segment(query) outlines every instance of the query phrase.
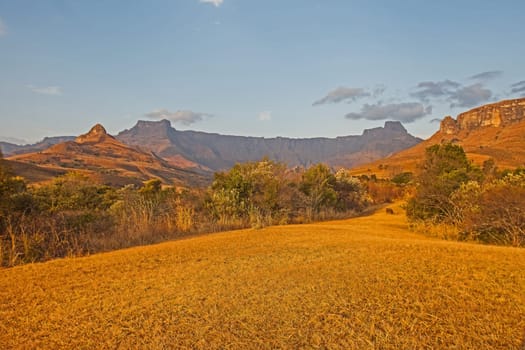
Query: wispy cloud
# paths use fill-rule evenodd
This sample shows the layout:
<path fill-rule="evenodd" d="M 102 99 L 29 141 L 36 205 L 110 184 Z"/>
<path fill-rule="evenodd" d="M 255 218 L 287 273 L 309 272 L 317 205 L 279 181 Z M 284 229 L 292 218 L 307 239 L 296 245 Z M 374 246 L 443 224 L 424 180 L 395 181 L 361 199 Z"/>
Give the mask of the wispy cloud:
<path fill-rule="evenodd" d="M 190 125 L 194 123 L 202 120 L 207 117 L 212 117 L 213 115 L 206 113 L 195 112 L 188 110 L 179 110 L 175 112 L 172 112 L 166 109 L 158 109 L 144 115 L 147 117 L 153 119 L 167 119 L 172 121 L 176 123 L 180 123 L 184 125 Z"/>
<path fill-rule="evenodd" d="M 493 71 L 488 71 L 477 74 L 474 75 L 468 78 L 468 79 L 472 80 L 485 81 L 494 79 L 500 77 L 503 73 L 503 71 L 497 70 Z"/>
<path fill-rule="evenodd" d="M 349 102 L 353 102 L 359 98 L 371 96 L 371 94 L 362 88 L 357 88 L 339 87 L 334 90 L 329 92 L 326 96 L 313 103 L 313 106 L 332 103 L 337 103 L 345 101 Z"/>
<path fill-rule="evenodd" d="M 204 3 L 213 4 L 214 6 L 218 7 L 225 1 L 223 0 L 199 0 L 199 2 Z"/>
<path fill-rule="evenodd" d="M 348 113 L 345 117 L 348 119 L 358 120 L 356 119 L 377 120 L 387 120 L 385 119 L 395 120 L 407 123 L 410 123 L 422 118 L 432 113 L 432 107 L 430 106 L 425 107 L 422 103 L 410 103 L 388 104 L 384 105 L 379 103 L 377 104 L 365 104 L 359 113 Z"/>
<path fill-rule="evenodd" d="M 511 85 L 511 93 L 525 93 L 525 80 L 518 82 Z"/>
<path fill-rule="evenodd" d="M 480 83 L 477 83 L 472 85 L 463 87 L 454 92 L 449 95 L 449 100 L 451 103 L 450 107 L 473 107 L 484 103 L 489 101 L 493 95 L 491 90 L 484 87 L 484 85 Z"/>
<path fill-rule="evenodd" d="M 440 98 L 452 94 L 455 90 L 461 86 L 461 84 L 457 82 L 449 80 L 442 81 L 435 82 L 431 81 L 426 81 L 418 83 L 417 88 L 419 90 L 410 95 L 419 99 L 420 101 L 427 102 L 432 98 Z"/>
<path fill-rule="evenodd" d="M 372 94 L 373 97 L 376 98 L 382 95 L 386 90 L 386 86 L 384 85 L 378 85 L 373 89 Z"/>
<path fill-rule="evenodd" d="M 46 95 L 59 96 L 63 94 L 62 89 L 61 87 L 57 86 L 38 87 L 33 85 L 28 85 L 27 87 L 32 91 L 37 94 Z"/>
<path fill-rule="evenodd" d="M 437 99 L 441 99 L 450 102 L 450 108 L 461 107 L 471 107 L 490 101 L 494 93 L 481 82 L 465 86 L 455 81 L 445 80 L 436 82 L 430 81 L 419 82 L 417 86 L 417 91 L 410 94 L 411 96 L 416 98 L 422 102 L 427 104 L 432 100 Z M 500 71 L 495 71 L 491 72 L 486 72 L 478 74 L 477 76 L 484 75 L 489 76 L 495 74 Z"/>
<path fill-rule="evenodd" d="M 272 119 L 272 115 L 271 111 L 263 111 L 259 113 L 258 118 L 261 121 L 270 121 Z"/>

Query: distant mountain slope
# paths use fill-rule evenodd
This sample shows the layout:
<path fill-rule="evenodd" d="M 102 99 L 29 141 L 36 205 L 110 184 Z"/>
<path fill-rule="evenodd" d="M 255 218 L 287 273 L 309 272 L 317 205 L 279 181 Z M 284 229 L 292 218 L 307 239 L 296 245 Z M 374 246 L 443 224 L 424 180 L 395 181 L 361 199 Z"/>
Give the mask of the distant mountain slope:
<path fill-rule="evenodd" d="M 22 173 L 16 173 L 29 179 L 34 178 L 37 171 L 41 174 L 45 174 L 42 168 L 47 169 L 50 174 L 74 170 L 84 172 L 93 177 L 96 181 L 110 185 L 120 186 L 132 183 L 139 184 L 146 179 L 157 178 L 168 184 L 173 184 L 182 186 L 203 184 L 208 181 L 206 176 L 189 170 L 178 168 L 157 157 L 151 153 L 142 151 L 124 144 L 108 134 L 102 126 L 97 124 L 86 134 L 79 136 L 73 141 L 69 141 L 56 144 L 42 151 L 12 156 L 7 158 L 14 162 L 32 165 L 34 167 L 17 167 Z"/>
<path fill-rule="evenodd" d="M 5 156 L 37 152 L 48 148 L 56 144 L 60 143 L 74 140 L 76 138 L 73 136 L 59 136 L 57 137 L 46 137 L 41 141 L 34 144 L 20 145 L 15 144 L 7 142 L 0 142 L 0 148 Z"/>
<path fill-rule="evenodd" d="M 441 121 L 440 130 L 423 142 L 411 148 L 404 150 L 389 157 L 355 168 L 353 173 L 361 173 L 372 172 L 382 176 L 389 172 L 414 171 L 416 167 L 424 158 L 426 148 L 432 145 L 449 142 L 455 143 L 462 146 L 470 159 L 479 164 L 491 157 L 499 168 L 513 168 L 525 165 L 525 98 L 511 100 L 506 100 L 478 107 L 469 111 L 459 114 L 456 119 L 448 116 Z"/>
<path fill-rule="evenodd" d="M 139 121 L 133 128 L 121 132 L 115 137 L 124 143 L 137 146 L 145 150 L 149 150 L 174 164 L 181 166 L 215 170 L 227 169 L 239 162 L 253 161 L 258 160 L 266 156 L 273 160 L 283 162 L 291 166 L 306 166 L 322 162 L 335 167 L 350 167 L 384 157 L 397 151 L 416 145 L 421 140 L 407 133 L 406 129 L 398 122 L 386 122 L 385 126 L 367 130 L 360 136 L 346 136 L 334 138 L 320 138 L 298 139 L 280 137 L 274 138 L 231 136 L 192 131 L 179 131 L 172 128 L 170 122 L 166 120 L 160 121 Z"/>

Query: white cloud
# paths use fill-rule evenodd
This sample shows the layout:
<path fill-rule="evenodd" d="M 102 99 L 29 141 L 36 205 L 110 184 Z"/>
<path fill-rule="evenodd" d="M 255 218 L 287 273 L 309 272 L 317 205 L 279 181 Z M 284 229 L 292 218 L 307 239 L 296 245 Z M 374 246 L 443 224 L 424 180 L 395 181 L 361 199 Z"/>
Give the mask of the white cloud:
<path fill-rule="evenodd" d="M 367 97 L 371 95 L 370 93 L 366 91 L 362 88 L 357 88 L 339 87 L 334 90 L 329 92 L 326 96 L 319 100 L 313 103 L 313 107 L 314 106 L 331 103 L 337 103 L 345 101 L 352 102 L 356 101 L 358 98 Z M 380 95 L 382 92 L 377 91 Z"/>
<path fill-rule="evenodd" d="M 35 93 L 45 95 L 49 95 L 58 96 L 62 95 L 62 88 L 58 86 L 36 87 L 38 86 L 31 85 L 26 86 L 32 91 Z"/>
<path fill-rule="evenodd" d="M 147 117 L 153 119 L 167 119 L 177 123 L 180 123 L 185 125 L 189 125 L 202 120 L 206 117 L 212 117 L 212 115 L 207 113 L 203 113 L 186 110 L 179 110 L 175 112 L 172 112 L 165 109 L 158 109 L 144 115 Z"/>
<path fill-rule="evenodd" d="M 0 36 L 5 36 L 7 33 L 7 27 L 4 22 L 3 22 L 1 18 L 0 21 Z"/>
<path fill-rule="evenodd" d="M 272 117 L 271 111 L 263 111 L 259 113 L 258 118 L 261 121 L 269 121 L 273 118 Z"/>
<path fill-rule="evenodd" d="M 207 3 L 212 4 L 217 7 L 218 7 L 222 4 L 224 0 L 199 0 L 199 2 L 203 3 Z"/>

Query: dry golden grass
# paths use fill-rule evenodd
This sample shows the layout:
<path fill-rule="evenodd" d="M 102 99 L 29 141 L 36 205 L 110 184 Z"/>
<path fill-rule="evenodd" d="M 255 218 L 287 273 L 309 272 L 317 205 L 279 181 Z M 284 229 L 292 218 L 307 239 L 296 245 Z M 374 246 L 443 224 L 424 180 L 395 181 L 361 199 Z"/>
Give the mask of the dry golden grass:
<path fill-rule="evenodd" d="M 88 349 L 93 348 L 203 349 L 298 348 L 387 349 L 519 349 L 525 330 L 525 250 L 442 241 L 409 233 L 403 216 L 396 207 L 397 215 L 386 215 L 381 211 L 373 215 L 344 221 L 229 232 L 73 259 L 66 259 L 0 270 L 0 348 Z"/>

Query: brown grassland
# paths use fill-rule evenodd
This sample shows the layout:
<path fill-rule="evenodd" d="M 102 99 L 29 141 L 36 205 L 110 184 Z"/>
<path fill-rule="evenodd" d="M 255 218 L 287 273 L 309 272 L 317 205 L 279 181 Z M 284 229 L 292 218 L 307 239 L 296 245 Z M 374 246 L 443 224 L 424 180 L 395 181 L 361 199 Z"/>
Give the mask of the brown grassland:
<path fill-rule="evenodd" d="M 401 208 L 395 207 L 396 215 L 385 215 L 384 209 L 372 215 L 346 220 L 314 224 L 271 227 L 259 230 L 243 230 L 201 236 L 152 246 L 135 248 L 79 258 L 64 259 L 0 270 L 0 348 L 90 349 L 95 348 L 187 348 L 206 349 L 287 348 L 400 349 L 520 349 L 525 328 L 525 250 L 436 240 L 409 232 Z"/>

